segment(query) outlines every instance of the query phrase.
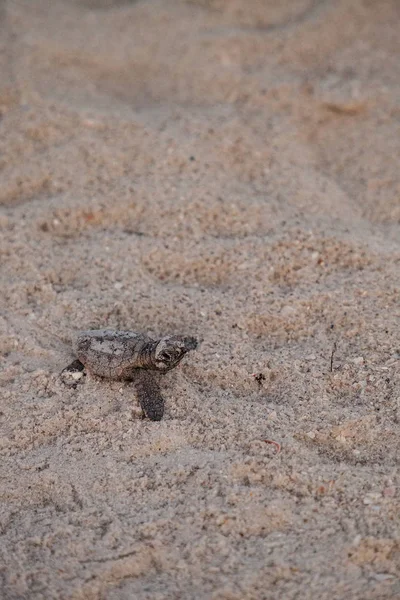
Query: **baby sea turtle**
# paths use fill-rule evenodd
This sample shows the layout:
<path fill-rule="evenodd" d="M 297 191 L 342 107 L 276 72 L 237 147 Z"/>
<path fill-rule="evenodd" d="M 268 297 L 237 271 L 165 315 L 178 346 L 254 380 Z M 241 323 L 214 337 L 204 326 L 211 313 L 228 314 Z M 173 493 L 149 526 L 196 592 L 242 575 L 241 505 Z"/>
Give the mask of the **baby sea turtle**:
<path fill-rule="evenodd" d="M 63 377 L 71 375 L 74 380 L 79 379 L 85 368 L 92 374 L 111 379 L 132 381 L 135 387 L 142 410 L 152 420 L 157 421 L 162 418 L 164 411 L 164 401 L 159 388 L 158 375 L 166 373 L 177 366 L 186 354 L 197 347 L 197 342 L 195 338 L 172 335 L 156 340 L 152 339 L 146 335 L 129 331 L 119 331 L 106 329 L 83 331 L 78 336 L 74 348 L 77 359 L 62 371 Z"/>

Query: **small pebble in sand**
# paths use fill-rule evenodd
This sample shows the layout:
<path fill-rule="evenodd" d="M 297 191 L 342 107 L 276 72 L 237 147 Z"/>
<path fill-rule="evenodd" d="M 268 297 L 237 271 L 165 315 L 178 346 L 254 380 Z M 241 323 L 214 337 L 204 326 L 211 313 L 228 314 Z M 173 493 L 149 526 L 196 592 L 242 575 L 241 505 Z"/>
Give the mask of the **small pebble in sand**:
<path fill-rule="evenodd" d="M 353 359 L 353 363 L 357 365 L 361 365 L 364 364 L 364 359 L 361 355 L 360 357 L 357 357 Z"/>

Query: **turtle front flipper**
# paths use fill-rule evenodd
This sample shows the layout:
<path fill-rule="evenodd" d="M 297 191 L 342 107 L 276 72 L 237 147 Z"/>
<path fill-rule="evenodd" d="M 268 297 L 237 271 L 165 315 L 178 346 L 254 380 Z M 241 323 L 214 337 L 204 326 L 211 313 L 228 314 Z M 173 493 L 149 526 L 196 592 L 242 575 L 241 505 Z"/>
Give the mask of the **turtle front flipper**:
<path fill-rule="evenodd" d="M 164 408 L 165 402 L 161 394 L 159 385 L 154 373 L 143 369 L 137 369 L 135 373 L 135 377 L 133 381 L 138 397 L 140 405 L 143 411 L 148 418 L 153 421 L 158 421 L 162 419 L 164 412 Z"/>

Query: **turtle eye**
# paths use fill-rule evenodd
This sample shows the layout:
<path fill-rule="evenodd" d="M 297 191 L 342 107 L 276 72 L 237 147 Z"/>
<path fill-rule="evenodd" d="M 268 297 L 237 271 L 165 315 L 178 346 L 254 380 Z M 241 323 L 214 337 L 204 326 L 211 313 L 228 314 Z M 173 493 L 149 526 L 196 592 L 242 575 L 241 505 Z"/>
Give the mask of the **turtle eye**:
<path fill-rule="evenodd" d="M 163 351 L 160 356 L 161 360 L 168 362 L 171 362 L 173 358 L 170 352 L 167 351 Z"/>

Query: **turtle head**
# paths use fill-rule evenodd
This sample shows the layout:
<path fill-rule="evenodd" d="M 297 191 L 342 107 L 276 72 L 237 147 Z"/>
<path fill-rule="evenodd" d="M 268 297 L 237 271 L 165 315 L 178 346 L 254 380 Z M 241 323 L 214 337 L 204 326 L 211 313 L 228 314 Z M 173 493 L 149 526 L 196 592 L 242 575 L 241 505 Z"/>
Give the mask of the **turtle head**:
<path fill-rule="evenodd" d="M 169 336 L 161 339 L 158 343 L 155 349 L 154 360 L 154 366 L 159 371 L 166 372 L 172 369 L 178 365 L 187 352 L 194 350 L 197 346 L 197 341 L 194 337 L 173 336 Z"/>

